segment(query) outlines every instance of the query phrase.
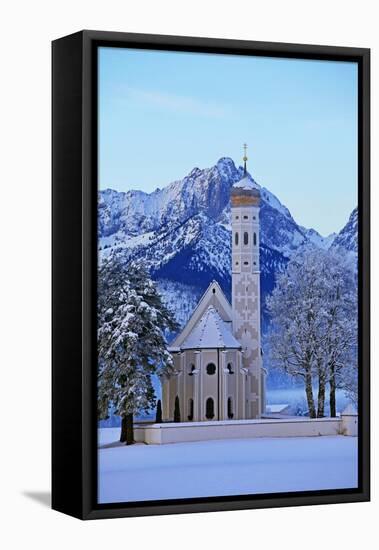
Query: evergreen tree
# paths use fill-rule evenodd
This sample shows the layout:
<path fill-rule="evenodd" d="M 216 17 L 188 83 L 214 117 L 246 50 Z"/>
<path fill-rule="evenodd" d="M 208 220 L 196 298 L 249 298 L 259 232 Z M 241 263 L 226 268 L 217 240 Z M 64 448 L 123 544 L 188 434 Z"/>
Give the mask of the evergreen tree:
<path fill-rule="evenodd" d="M 177 326 L 173 316 L 164 305 L 154 284 L 143 267 L 134 263 L 124 264 L 120 258 L 112 256 L 99 268 L 98 287 L 98 355 L 99 359 L 98 380 L 98 406 L 100 419 L 106 417 L 111 406 L 116 414 L 121 415 L 122 425 L 120 440 L 129 444 L 133 443 L 133 415 L 151 410 L 155 405 L 155 395 L 151 377 L 155 374 L 170 374 L 173 370 L 172 354 L 168 353 L 164 330 L 176 330 Z"/>
<path fill-rule="evenodd" d="M 162 411 L 161 400 L 159 399 L 157 403 L 156 418 L 156 423 L 162 423 Z"/>

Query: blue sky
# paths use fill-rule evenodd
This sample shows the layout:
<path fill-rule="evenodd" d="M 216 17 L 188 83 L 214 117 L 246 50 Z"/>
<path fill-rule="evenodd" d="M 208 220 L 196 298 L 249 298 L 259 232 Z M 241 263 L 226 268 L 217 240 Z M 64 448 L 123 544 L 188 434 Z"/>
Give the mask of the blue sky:
<path fill-rule="evenodd" d="M 138 189 L 148 192 L 182 178 L 196 166 L 202 168 L 214 165 L 220 157 L 229 156 L 238 164 L 242 163 L 242 143 L 248 143 L 248 169 L 259 184 L 268 188 L 287 206 L 298 224 L 314 228 L 324 235 L 341 229 L 357 202 L 357 64 L 351 63 L 151 51 L 114 48 L 100 48 L 99 59 L 99 187 L 120 190 Z"/>

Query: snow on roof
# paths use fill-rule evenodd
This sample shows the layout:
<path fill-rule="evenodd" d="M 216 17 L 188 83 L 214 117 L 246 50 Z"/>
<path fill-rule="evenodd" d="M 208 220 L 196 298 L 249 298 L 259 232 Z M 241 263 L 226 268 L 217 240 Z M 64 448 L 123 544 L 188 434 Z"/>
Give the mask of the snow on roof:
<path fill-rule="evenodd" d="M 209 305 L 213 305 L 220 314 L 221 318 L 226 322 L 227 321 L 231 322 L 232 318 L 232 307 L 222 290 L 218 282 L 213 280 L 209 285 L 197 304 L 185 326 L 184 326 L 179 334 L 174 338 L 169 347 L 169 351 L 180 351 L 173 348 L 180 348 L 181 345 L 188 337 Z"/>
<path fill-rule="evenodd" d="M 235 183 L 234 182 L 233 188 L 240 188 L 246 190 L 256 189 L 260 189 L 257 183 L 253 180 L 247 176 L 244 176 L 241 180 Z"/>
<path fill-rule="evenodd" d="M 241 346 L 239 342 L 235 339 L 228 327 L 229 323 L 224 322 L 214 306 L 210 305 L 204 313 L 189 335 L 181 345 L 181 349 L 208 348 L 228 348 L 239 349 Z"/>
<path fill-rule="evenodd" d="M 267 413 L 282 413 L 287 409 L 289 408 L 289 404 L 268 404 L 270 405 L 266 405 L 266 409 Z"/>

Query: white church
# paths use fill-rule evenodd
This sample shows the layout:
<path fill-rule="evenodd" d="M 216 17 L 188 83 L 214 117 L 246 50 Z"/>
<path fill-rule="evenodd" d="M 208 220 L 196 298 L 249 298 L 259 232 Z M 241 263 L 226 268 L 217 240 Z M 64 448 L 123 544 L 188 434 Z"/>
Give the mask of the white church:
<path fill-rule="evenodd" d="M 265 412 L 265 372 L 262 366 L 260 312 L 259 222 L 260 190 L 246 175 L 246 150 L 244 160 L 245 167 L 243 179 L 233 185 L 231 192 L 232 247 L 232 303 L 230 304 L 218 283 L 214 280 L 203 295 L 186 325 L 169 347 L 175 365 L 175 374 L 162 379 L 162 421 L 174 421 L 175 405 L 180 410 L 180 422 L 226 420 L 257 419 Z"/>

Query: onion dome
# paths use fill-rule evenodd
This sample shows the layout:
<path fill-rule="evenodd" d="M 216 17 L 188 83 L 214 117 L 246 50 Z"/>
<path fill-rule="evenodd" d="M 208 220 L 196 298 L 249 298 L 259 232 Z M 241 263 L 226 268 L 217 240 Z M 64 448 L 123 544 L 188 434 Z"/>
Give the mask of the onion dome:
<path fill-rule="evenodd" d="M 248 206 L 252 205 L 259 206 L 260 202 L 260 188 L 258 184 L 247 174 L 246 163 L 248 159 L 246 155 L 246 149 L 248 145 L 244 144 L 244 174 L 243 178 L 232 186 L 231 193 L 231 202 L 232 206 Z"/>

